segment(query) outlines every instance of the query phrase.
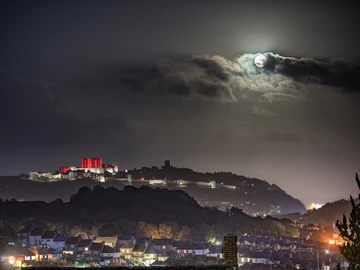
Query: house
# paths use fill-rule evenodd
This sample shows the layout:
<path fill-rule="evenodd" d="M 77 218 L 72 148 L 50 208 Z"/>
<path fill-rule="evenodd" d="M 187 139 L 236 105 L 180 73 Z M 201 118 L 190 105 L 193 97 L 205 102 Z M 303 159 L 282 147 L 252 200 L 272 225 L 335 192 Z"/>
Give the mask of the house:
<path fill-rule="evenodd" d="M 81 239 L 78 237 L 67 237 L 65 241 L 65 247 L 63 249 L 63 253 L 64 257 L 71 257 L 75 254 L 77 246 Z"/>
<path fill-rule="evenodd" d="M 6 245 L 8 246 L 3 247 L 0 252 L 0 260 L 1 262 L 6 261 L 6 262 L 11 261 L 21 261 L 32 262 L 36 260 L 36 257 L 34 253 L 22 247 L 10 245 Z"/>
<path fill-rule="evenodd" d="M 132 254 L 132 260 L 134 260 L 138 262 L 141 262 L 144 256 L 145 248 L 146 250 L 146 245 L 144 244 L 140 244 L 136 243 L 133 249 Z"/>
<path fill-rule="evenodd" d="M 87 251 L 86 249 L 84 252 L 84 254 L 87 260 L 93 262 L 99 262 L 100 256 L 100 254 L 104 246 L 104 242 L 98 243 L 94 243 L 93 241 Z"/>
<path fill-rule="evenodd" d="M 78 243 L 76 247 L 76 251 L 88 251 L 91 244 L 92 244 L 92 240 L 90 239 L 81 239 Z"/>
<path fill-rule="evenodd" d="M 29 239 L 30 233 L 33 229 L 33 227 L 31 226 L 26 226 L 21 230 L 17 232 L 17 243 L 25 245 L 29 245 Z"/>
<path fill-rule="evenodd" d="M 211 245 L 209 248 L 208 252 L 206 254 L 207 257 L 213 257 L 221 259 L 223 259 L 222 245 Z"/>
<path fill-rule="evenodd" d="M 65 242 L 67 238 L 67 234 L 56 234 L 52 241 L 51 240 L 50 247 L 57 251 L 62 250 L 65 246 Z"/>
<path fill-rule="evenodd" d="M 171 239 L 155 239 L 152 242 L 152 246 L 153 244 L 154 248 L 162 252 L 169 252 L 173 250 L 172 241 Z"/>
<path fill-rule="evenodd" d="M 63 259 L 64 256 L 63 255 L 62 250 L 58 250 L 52 249 L 52 256 L 53 260 L 59 260 Z"/>
<path fill-rule="evenodd" d="M 256 240 L 256 236 L 252 235 L 247 235 L 249 236 L 243 236 L 239 238 L 239 245 L 242 247 L 247 247 L 249 248 L 253 246 Z"/>
<path fill-rule="evenodd" d="M 205 255 L 208 253 L 209 249 L 209 244 L 205 243 L 192 243 L 192 250 L 194 255 L 200 255 L 198 256 Z"/>
<path fill-rule="evenodd" d="M 41 246 L 45 246 L 50 247 L 52 244 L 52 242 L 55 236 L 56 236 L 56 232 L 54 231 L 44 231 L 40 239 L 40 244 Z"/>
<path fill-rule="evenodd" d="M 92 241 L 95 243 L 100 243 L 104 242 L 104 244 L 109 246 L 112 247 L 119 247 L 119 245 L 118 236 L 115 236 L 111 237 L 98 237 Z"/>
<path fill-rule="evenodd" d="M 118 235 L 119 244 L 122 245 L 132 242 L 136 240 L 134 235 L 120 235 L 119 237 Z"/>
<path fill-rule="evenodd" d="M 187 241 L 177 241 L 173 243 L 173 248 L 177 254 L 179 256 L 183 257 L 187 255 L 188 254 L 192 254 L 192 243 Z"/>
<path fill-rule="evenodd" d="M 123 259 L 128 260 L 130 260 L 132 258 L 133 248 L 135 247 L 136 243 L 137 242 L 133 240 L 132 242 L 128 242 L 128 243 L 120 247 L 120 255 Z"/>
<path fill-rule="evenodd" d="M 246 263 L 247 262 L 255 264 L 272 264 L 274 263 L 269 260 L 269 256 L 261 252 L 251 252 L 247 253 L 240 255 L 239 259 L 240 259 L 239 263 L 242 264 Z"/>
<path fill-rule="evenodd" d="M 209 244 L 205 243 L 198 243 L 184 242 L 178 241 L 180 242 L 175 242 L 173 243 L 174 249 L 178 255 L 183 257 L 184 256 L 188 254 L 196 255 L 200 256 L 205 255 L 208 253 L 209 249 Z"/>
<path fill-rule="evenodd" d="M 116 251 L 115 248 L 105 244 L 100 254 L 100 257 L 99 262 L 100 266 L 117 266 L 121 265 L 120 251 Z"/>
<path fill-rule="evenodd" d="M 265 249 L 265 248 L 270 245 L 268 244 L 270 243 L 268 239 L 262 238 L 260 238 L 256 239 L 253 245 L 254 249 L 256 250 L 260 250 L 260 251 Z"/>
<path fill-rule="evenodd" d="M 34 253 L 36 257 L 36 261 L 46 261 L 51 260 L 53 259 L 53 255 L 54 251 L 52 248 L 46 247 L 32 247 L 34 248 L 29 248 L 29 252 L 30 251 Z"/>
<path fill-rule="evenodd" d="M 158 258 L 158 254 L 159 252 L 151 245 L 147 245 L 145 251 L 144 250 L 143 261 L 148 265 L 150 265 L 155 262 Z"/>
<path fill-rule="evenodd" d="M 170 258 L 175 258 L 176 256 L 176 252 L 172 251 L 173 252 L 159 252 L 157 258 L 157 260 L 161 261 L 165 261 L 169 259 Z"/>
<path fill-rule="evenodd" d="M 136 243 L 145 244 L 149 245 L 152 244 L 152 238 L 137 238 L 136 241 Z"/>
<path fill-rule="evenodd" d="M 75 256 L 76 260 L 80 260 L 84 258 L 84 251 L 86 254 L 89 250 L 90 245 L 92 244 L 92 240 L 90 239 L 81 239 L 77 245 L 76 248 Z"/>
<path fill-rule="evenodd" d="M 29 241 L 29 245 L 31 246 L 35 246 L 40 245 L 40 240 L 42 235 L 44 231 L 44 228 L 35 228 L 30 232 Z"/>

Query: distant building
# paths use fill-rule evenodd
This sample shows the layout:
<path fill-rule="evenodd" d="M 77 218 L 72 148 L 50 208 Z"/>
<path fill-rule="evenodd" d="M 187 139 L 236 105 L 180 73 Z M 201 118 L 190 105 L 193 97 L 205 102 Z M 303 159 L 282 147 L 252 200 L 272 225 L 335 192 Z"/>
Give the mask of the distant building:
<path fill-rule="evenodd" d="M 237 246 L 237 236 L 235 235 L 229 234 L 225 236 L 224 235 L 223 248 L 223 254 L 225 262 L 225 263 L 236 266 L 238 265 Z"/>
<path fill-rule="evenodd" d="M 33 227 L 32 226 L 28 226 L 26 227 L 25 227 L 21 230 L 17 232 L 17 241 L 19 244 L 28 245 L 29 245 L 29 239 L 30 233 L 33 229 Z"/>
<path fill-rule="evenodd" d="M 44 228 L 36 228 L 32 230 L 29 237 L 29 245 L 31 246 L 35 246 L 40 245 L 40 243 L 41 237 L 44 231 Z"/>
<path fill-rule="evenodd" d="M 118 173 L 118 166 L 114 164 L 103 164 L 103 158 L 82 158 L 81 162 L 81 166 L 61 166 L 56 173 L 48 172 L 29 172 L 29 180 L 47 179 L 60 180 L 71 180 L 82 179 L 86 178 L 101 182 L 105 182 L 105 174 L 109 173 L 113 175 Z"/>
<path fill-rule="evenodd" d="M 55 250 L 62 250 L 65 246 L 65 242 L 67 238 L 67 234 L 56 234 L 56 235 L 50 244 L 50 247 L 54 249 Z"/>
<path fill-rule="evenodd" d="M 164 166 L 161 167 L 164 169 L 168 169 L 172 168 L 170 161 L 171 160 L 165 160 Z"/>
<path fill-rule="evenodd" d="M 40 240 L 40 245 L 42 246 L 51 247 L 53 243 L 52 243 L 55 236 L 56 236 L 56 232 L 54 231 L 44 231 L 44 232 L 41 237 Z"/>
<path fill-rule="evenodd" d="M 152 242 L 154 248 L 162 252 L 168 252 L 173 250 L 172 241 L 171 239 L 154 239 Z"/>
<path fill-rule="evenodd" d="M 119 244 L 123 245 L 126 244 L 131 243 L 129 242 L 134 242 L 135 240 L 135 236 L 133 235 L 120 235 L 119 237 L 118 235 Z"/>

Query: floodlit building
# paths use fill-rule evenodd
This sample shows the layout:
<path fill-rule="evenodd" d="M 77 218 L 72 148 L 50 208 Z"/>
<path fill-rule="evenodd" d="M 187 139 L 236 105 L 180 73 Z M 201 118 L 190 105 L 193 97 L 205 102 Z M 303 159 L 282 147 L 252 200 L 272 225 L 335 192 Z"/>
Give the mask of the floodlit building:
<path fill-rule="evenodd" d="M 223 247 L 223 255 L 226 263 L 236 266 L 238 265 L 237 245 L 237 236 L 235 235 L 229 234 L 224 236 Z"/>
<path fill-rule="evenodd" d="M 105 182 L 105 174 L 115 175 L 118 171 L 118 165 L 112 164 L 103 164 L 103 158 L 81 158 L 81 166 L 61 166 L 56 173 L 48 172 L 29 172 L 29 180 L 50 180 L 54 181 L 61 180 L 69 180 L 86 179 L 84 178 L 90 179 L 101 182 Z"/>

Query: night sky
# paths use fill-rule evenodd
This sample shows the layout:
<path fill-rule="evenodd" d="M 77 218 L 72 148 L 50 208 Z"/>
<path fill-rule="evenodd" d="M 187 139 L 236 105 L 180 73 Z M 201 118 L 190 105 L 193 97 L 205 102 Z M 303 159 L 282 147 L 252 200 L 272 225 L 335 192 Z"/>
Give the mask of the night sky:
<path fill-rule="evenodd" d="M 251 177 L 258 177 L 277 184 L 290 194 L 308 204 L 313 201 L 322 203 L 348 197 L 349 193 L 357 193 L 354 175 L 360 168 L 360 80 L 360 30 L 359 17 L 360 4 L 354 1 L 129 1 L 1 1 L 0 8 L 1 33 L 0 52 L 0 175 L 13 175 L 36 170 L 45 171 L 58 169 L 61 165 L 79 164 L 81 157 L 103 157 L 105 162 L 118 164 L 120 169 L 157 165 L 162 165 L 164 159 L 171 159 L 174 166 L 192 168 L 199 171 L 229 171 Z M 257 53 L 264 53 L 268 60 L 262 69 L 253 64 Z"/>

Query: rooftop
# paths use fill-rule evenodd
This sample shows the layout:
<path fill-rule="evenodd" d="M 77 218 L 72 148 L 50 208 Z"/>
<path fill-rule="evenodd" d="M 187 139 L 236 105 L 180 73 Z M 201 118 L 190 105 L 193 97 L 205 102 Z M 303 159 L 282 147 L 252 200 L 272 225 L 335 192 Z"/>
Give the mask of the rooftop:
<path fill-rule="evenodd" d="M 30 235 L 33 236 L 39 236 L 43 234 L 44 230 L 44 228 L 35 228 L 31 231 Z"/>
<path fill-rule="evenodd" d="M 52 239 L 56 236 L 56 232 L 54 231 L 44 231 L 41 237 L 41 239 Z"/>
<path fill-rule="evenodd" d="M 94 242 L 90 245 L 89 250 L 94 251 L 101 251 L 103 247 L 104 246 L 102 242 L 100 243 L 94 243 Z"/>
<path fill-rule="evenodd" d="M 90 239 L 82 239 L 77 245 L 77 247 L 89 247 L 92 242 L 92 240 Z"/>
<path fill-rule="evenodd" d="M 118 238 L 120 241 L 129 241 L 134 239 L 135 238 L 134 235 L 119 235 Z"/>
<path fill-rule="evenodd" d="M 67 245 L 77 245 L 79 243 L 80 239 L 79 237 L 67 237 L 65 243 Z"/>
<path fill-rule="evenodd" d="M 58 242 L 64 242 L 67 238 L 67 234 L 56 234 L 56 235 L 53 240 L 53 241 Z"/>
<path fill-rule="evenodd" d="M 27 226 L 25 227 L 19 231 L 17 232 L 20 233 L 30 233 L 32 230 L 32 226 Z"/>
<path fill-rule="evenodd" d="M 172 240 L 170 239 L 155 239 L 151 242 L 155 245 L 158 246 L 168 245 L 172 245 Z"/>
<path fill-rule="evenodd" d="M 102 250 L 101 252 L 104 253 L 114 253 L 114 248 L 110 246 L 106 245 L 105 245 Z"/>

